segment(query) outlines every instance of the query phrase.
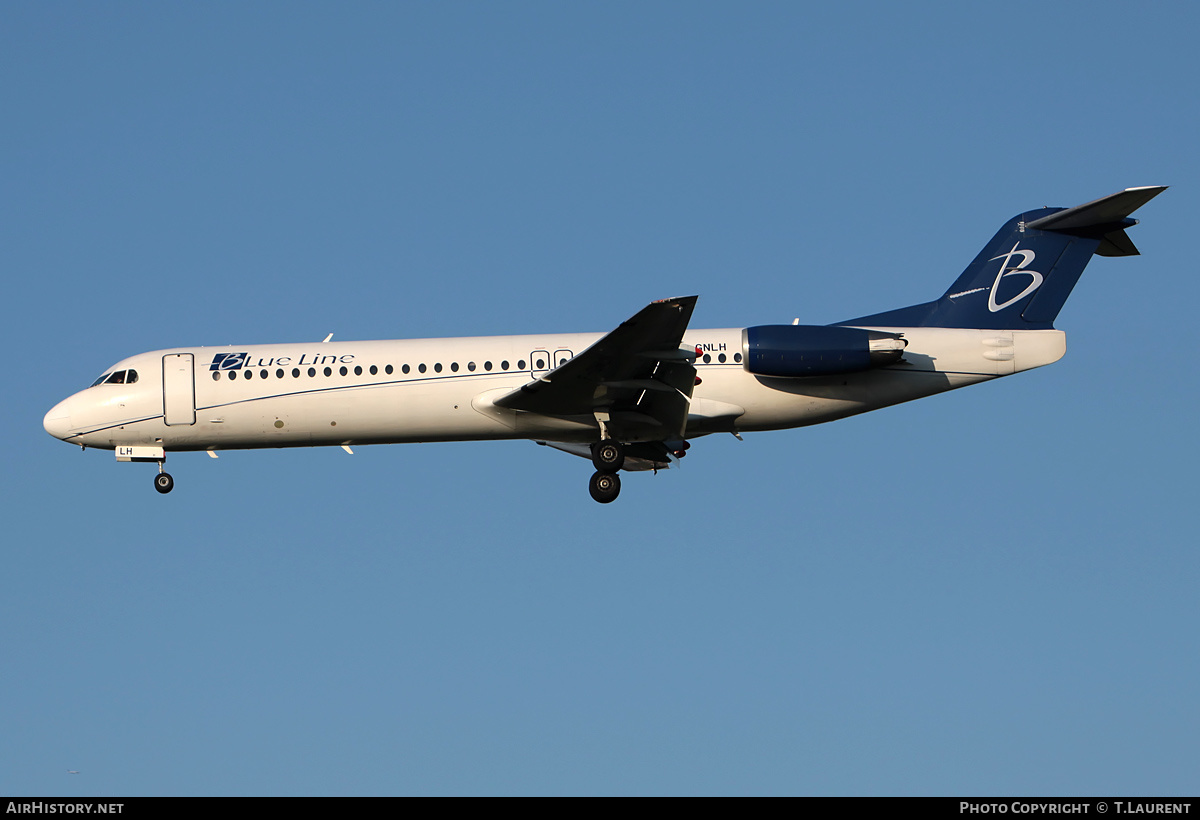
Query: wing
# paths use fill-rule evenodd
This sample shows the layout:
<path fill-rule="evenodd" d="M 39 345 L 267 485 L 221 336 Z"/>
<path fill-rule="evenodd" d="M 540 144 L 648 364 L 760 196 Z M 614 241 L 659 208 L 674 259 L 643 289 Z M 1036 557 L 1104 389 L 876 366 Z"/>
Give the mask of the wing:
<path fill-rule="evenodd" d="M 576 356 L 539 378 L 493 401 L 498 407 L 560 417 L 589 416 L 604 420 L 612 436 L 626 441 L 682 438 L 695 379 L 694 351 L 679 348 L 698 297 L 691 296 L 654 302 Z"/>

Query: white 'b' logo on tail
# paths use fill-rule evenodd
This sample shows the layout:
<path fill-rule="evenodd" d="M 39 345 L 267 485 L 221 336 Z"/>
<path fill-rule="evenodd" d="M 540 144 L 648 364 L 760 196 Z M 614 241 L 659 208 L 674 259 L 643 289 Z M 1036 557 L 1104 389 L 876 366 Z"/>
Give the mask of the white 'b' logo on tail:
<path fill-rule="evenodd" d="M 988 307 L 989 311 L 994 313 L 1007 307 L 1017 302 L 1035 290 L 1043 283 L 1044 277 L 1040 272 L 1026 269 L 1027 265 L 1033 262 L 1036 256 L 1034 251 L 1025 249 L 1017 250 L 1018 242 L 1007 254 L 993 258 L 988 261 L 1003 260 L 998 273 L 989 294 Z M 1013 275 L 1018 273 L 1023 273 L 1032 276 L 1032 281 L 1018 295 L 1001 304 L 996 304 L 996 292 L 1002 278 Z M 1010 266 L 1010 260 L 1018 254 L 1022 257 L 1020 263 L 1014 266 Z"/>

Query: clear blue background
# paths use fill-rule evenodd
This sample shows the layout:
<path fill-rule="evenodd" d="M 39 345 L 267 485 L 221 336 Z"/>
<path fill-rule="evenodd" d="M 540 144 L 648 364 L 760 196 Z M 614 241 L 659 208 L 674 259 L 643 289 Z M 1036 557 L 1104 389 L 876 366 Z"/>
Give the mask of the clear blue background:
<path fill-rule="evenodd" d="M 1196 472 L 1197 110 L 1196 9 L 1187 3 L 281 3 L 7 4 L 0 16 L 0 258 L 6 309 L 4 409 L 11 449 L 0 482 L 5 537 L 0 562 L 0 793 L 45 795 L 529 793 L 1194 794 L 1200 786 Z M 1138 258 L 1094 260 L 1059 319 L 1070 351 L 1056 366 L 818 428 L 697 440 L 681 470 L 628 476 L 619 502 L 600 507 L 586 495 L 587 462 L 524 442 L 242 452 L 173 456 L 174 494 L 154 493 L 151 468 L 57 443 L 40 426 L 49 407 L 128 354 L 182 345 L 608 330 L 654 298 L 700 293 L 694 327 L 830 322 L 938 297 L 1004 220 L 1031 207 L 1075 205 L 1133 185 L 1174 186 L 1139 212 Z"/>

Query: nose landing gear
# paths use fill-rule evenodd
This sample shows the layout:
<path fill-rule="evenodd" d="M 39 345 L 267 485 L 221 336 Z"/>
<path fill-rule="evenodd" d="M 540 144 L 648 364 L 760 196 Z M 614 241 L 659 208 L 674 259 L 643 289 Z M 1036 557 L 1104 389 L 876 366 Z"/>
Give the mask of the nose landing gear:
<path fill-rule="evenodd" d="M 165 472 L 160 472 L 154 479 L 154 484 L 155 488 L 159 493 L 164 494 L 169 493 L 173 489 L 174 483 L 172 476 Z"/>
<path fill-rule="evenodd" d="M 169 493 L 173 489 L 174 483 L 173 479 L 165 470 L 166 452 L 162 446 L 128 445 L 120 445 L 115 448 L 116 461 L 121 462 L 155 462 L 158 467 L 158 473 L 154 479 L 154 488 L 161 494 Z"/>
<path fill-rule="evenodd" d="M 154 479 L 154 485 L 156 490 L 161 494 L 169 493 L 173 489 L 174 483 L 172 476 L 165 472 L 165 453 L 163 453 L 163 458 L 158 461 L 158 468 L 159 472 Z"/>

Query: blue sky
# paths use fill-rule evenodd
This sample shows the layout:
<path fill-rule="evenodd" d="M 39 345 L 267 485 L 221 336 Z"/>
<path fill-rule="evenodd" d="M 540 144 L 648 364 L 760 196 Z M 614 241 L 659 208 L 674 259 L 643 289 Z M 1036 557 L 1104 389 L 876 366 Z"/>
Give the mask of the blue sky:
<path fill-rule="evenodd" d="M 0 264 L 4 269 L 10 370 L 3 397 L 15 445 L 0 481 L 7 537 L 0 553 L 0 792 L 11 794 L 1196 794 L 1198 779 L 1196 376 L 1191 360 L 1195 305 L 1197 13 L 1191 4 L 726 4 L 694 3 L 25 4 L 6 7 L 0 29 Z M 62 445 L 40 428 L 44 412 L 125 355 L 183 345 L 609 330 L 654 298 L 700 293 L 693 327 L 829 322 L 936 298 L 1006 219 L 1031 207 L 1075 205 L 1133 185 L 1174 186 L 1138 213 L 1140 258 L 1094 260 L 1058 320 L 1070 347 L 1064 361 L 1043 370 L 812 429 L 697 440 L 681 470 L 627 477 L 619 502 L 602 508 L 586 495 L 586 462 L 523 442 L 243 452 L 172 457 L 175 493 L 153 493 L 150 468 Z"/>

